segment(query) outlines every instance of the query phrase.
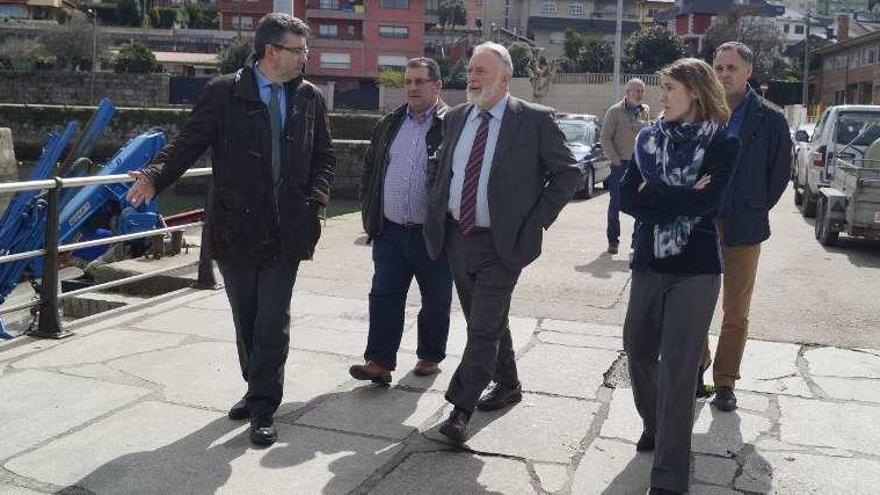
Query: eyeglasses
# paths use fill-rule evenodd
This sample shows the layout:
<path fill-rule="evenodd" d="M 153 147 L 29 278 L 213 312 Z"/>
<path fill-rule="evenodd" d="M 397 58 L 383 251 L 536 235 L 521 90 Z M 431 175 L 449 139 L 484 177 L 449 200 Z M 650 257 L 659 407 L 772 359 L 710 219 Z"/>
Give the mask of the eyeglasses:
<path fill-rule="evenodd" d="M 421 86 L 429 82 L 433 82 L 432 80 L 426 79 L 416 78 L 418 79 L 405 79 L 404 82 L 404 86 L 408 86 L 412 85 L 417 86 Z"/>
<path fill-rule="evenodd" d="M 307 47 L 296 47 L 292 48 L 280 44 L 268 43 L 275 47 L 283 50 L 288 51 L 298 56 L 308 56 L 309 50 Z"/>

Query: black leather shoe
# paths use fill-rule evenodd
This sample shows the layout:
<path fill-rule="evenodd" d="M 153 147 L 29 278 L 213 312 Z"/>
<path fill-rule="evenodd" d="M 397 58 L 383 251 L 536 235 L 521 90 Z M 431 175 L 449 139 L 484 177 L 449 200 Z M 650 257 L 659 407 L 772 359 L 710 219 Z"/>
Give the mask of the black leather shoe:
<path fill-rule="evenodd" d="M 250 421 L 250 439 L 253 444 L 264 446 L 272 445 L 277 439 L 277 434 L 272 415 L 268 414 L 263 414 L 252 417 Z"/>
<path fill-rule="evenodd" d="M 519 383 L 515 388 L 500 384 L 495 384 L 495 386 L 484 396 L 479 400 L 477 407 L 479 410 L 486 411 L 498 410 L 506 406 L 520 402 L 522 399 L 522 391 Z"/>
<path fill-rule="evenodd" d="M 619 243 L 617 242 L 609 242 L 608 246 L 607 251 L 610 254 L 617 254 L 619 250 Z"/>
<path fill-rule="evenodd" d="M 243 398 L 230 408 L 228 415 L 229 419 L 236 421 L 244 420 L 250 417 L 249 411 L 247 407 L 245 399 Z"/>
<path fill-rule="evenodd" d="M 456 443 L 462 443 L 466 440 L 467 434 L 467 425 L 471 416 L 463 410 L 456 408 L 452 412 L 447 420 L 440 427 L 439 432 Z"/>
<path fill-rule="evenodd" d="M 710 404 L 714 405 L 719 411 L 729 412 L 735 410 L 737 407 L 737 400 L 733 388 L 728 386 L 718 386 L 715 391 L 715 397 Z"/>
<path fill-rule="evenodd" d="M 646 431 L 643 431 L 636 445 L 637 452 L 647 452 L 655 450 L 655 436 Z"/>

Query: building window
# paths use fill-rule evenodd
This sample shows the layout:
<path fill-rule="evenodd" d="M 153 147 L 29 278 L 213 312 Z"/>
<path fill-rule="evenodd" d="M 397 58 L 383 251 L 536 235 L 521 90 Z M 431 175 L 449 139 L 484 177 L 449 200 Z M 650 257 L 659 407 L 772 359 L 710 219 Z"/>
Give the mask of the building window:
<path fill-rule="evenodd" d="M 556 32 L 551 32 L 549 38 L 549 44 L 565 44 L 565 33 L 560 31 Z"/>
<path fill-rule="evenodd" d="M 319 9 L 328 10 L 339 10 L 340 5 L 338 0 L 319 0 L 318 5 Z"/>
<path fill-rule="evenodd" d="M 379 55 L 377 61 L 379 71 L 386 70 L 397 70 L 404 71 L 408 62 L 407 57 L 394 55 Z"/>
<path fill-rule="evenodd" d="M 478 6 L 482 6 L 484 4 L 484 0 L 474 0 L 474 4 Z"/>
<path fill-rule="evenodd" d="M 330 69 L 351 69 L 351 56 L 347 53 L 341 53 L 323 52 L 320 57 L 320 64 L 321 68 Z"/>
<path fill-rule="evenodd" d="M 379 26 L 379 36 L 386 38 L 409 38 L 409 27 L 393 26 Z"/>
<path fill-rule="evenodd" d="M 380 8 L 389 9 L 409 9 L 409 0 L 380 0 Z"/>
<path fill-rule="evenodd" d="M 783 31 L 785 34 L 789 34 L 790 29 L 790 25 L 788 24 L 784 24 L 783 27 Z"/>
<path fill-rule="evenodd" d="M 254 26 L 254 22 L 253 18 L 249 16 L 241 17 L 235 15 L 231 17 L 231 23 L 233 28 L 236 29 L 240 28 L 244 30 L 252 30 Z"/>
<path fill-rule="evenodd" d="M 336 38 L 338 37 L 338 26 L 331 24 L 319 24 L 319 37 Z"/>
<path fill-rule="evenodd" d="M 805 28 L 805 26 L 803 25 L 795 25 L 795 34 L 799 34 L 798 35 L 804 34 Z"/>
<path fill-rule="evenodd" d="M 655 17 L 656 13 L 657 13 L 657 9 L 653 8 L 649 8 L 651 9 L 648 9 L 648 17 L 651 18 Z"/>
<path fill-rule="evenodd" d="M 555 1 L 546 1 L 542 3 L 541 10 L 541 14 L 557 14 L 557 5 Z"/>
<path fill-rule="evenodd" d="M 584 3 L 578 1 L 570 3 L 569 8 L 569 15 L 584 15 Z"/>

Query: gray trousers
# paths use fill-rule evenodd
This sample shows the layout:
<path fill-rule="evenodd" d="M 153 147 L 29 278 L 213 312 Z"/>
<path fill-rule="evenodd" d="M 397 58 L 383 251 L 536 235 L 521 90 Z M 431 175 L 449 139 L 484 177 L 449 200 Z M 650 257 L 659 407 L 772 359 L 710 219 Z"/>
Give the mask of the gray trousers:
<path fill-rule="evenodd" d="M 232 311 L 238 354 L 242 375 L 248 385 L 245 399 L 251 416 L 274 413 L 282 400 L 284 368 L 289 351 L 290 307 L 293 288 L 299 262 L 276 261 L 268 265 L 259 267 L 240 267 L 221 262 L 219 267 L 224 279 L 225 287 Z"/>
<path fill-rule="evenodd" d="M 691 440 L 698 369 L 704 340 L 707 336 L 720 288 L 720 274 L 682 274 L 660 273 L 649 270 L 633 271 L 629 303 L 624 326 L 624 347 L 627 354 L 635 404 L 646 431 L 655 435 L 656 446 L 650 486 L 681 492 L 688 491 Z"/>
<path fill-rule="evenodd" d="M 515 357 L 508 319 L 511 297 L 520 273 L 505 266 L 499 258 L 490 233 L 484 231 L 462 236 L 457 223 L 449 222 L 446 227 L 446 248 L 457 291 L 467 324 L 467 344 L 461 361 L 452 378 L 445 396 L 448 401 L 457 407 L 469 412 L 473 411 L 483 391 L 491 381 L 513 387 L 519 385 Z"/>

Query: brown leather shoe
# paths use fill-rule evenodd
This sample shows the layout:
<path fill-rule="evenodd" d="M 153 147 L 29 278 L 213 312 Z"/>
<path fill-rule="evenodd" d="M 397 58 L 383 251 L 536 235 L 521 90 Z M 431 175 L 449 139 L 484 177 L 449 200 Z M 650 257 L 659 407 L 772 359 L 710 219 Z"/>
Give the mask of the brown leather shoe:
<path fill-rule="evenodd" d="M 420 359 L 416 365 L 413 371 L 415 375 L 422 376 L 430 376 L 438 373 L 442 370 L 439 367 L 439 363 L 433 361 Z"/>
<path fill-rule="evenodd" d="M 359 380 L 368 380 L 374 383 L 390 383 L 392 379 L 391 374 L 389 369 L 382 365 L 373 361 L 367 361 L 362 365 L 355 365 L 351 366 L 349 371 L 352 377 Z"/>

